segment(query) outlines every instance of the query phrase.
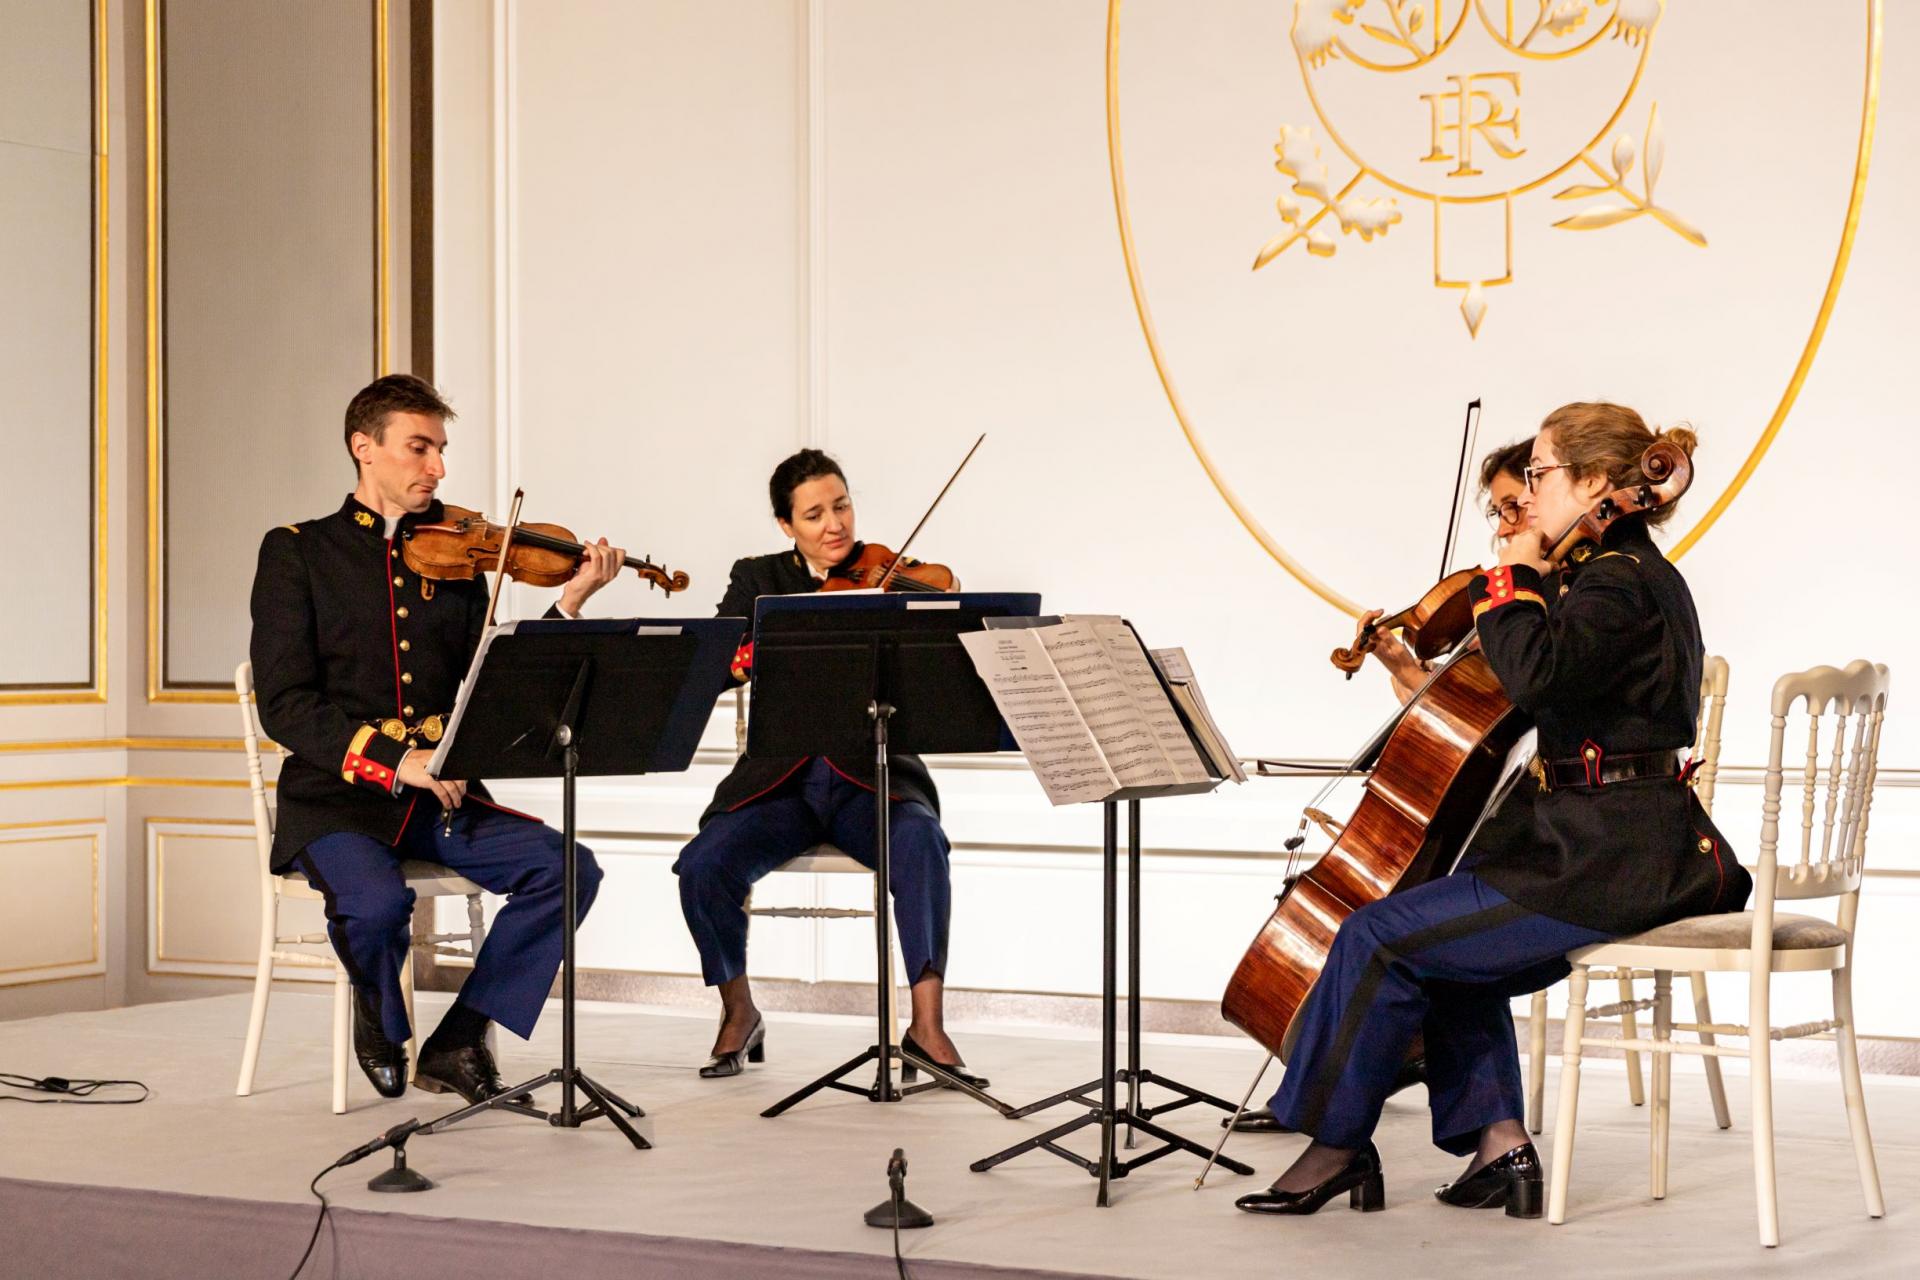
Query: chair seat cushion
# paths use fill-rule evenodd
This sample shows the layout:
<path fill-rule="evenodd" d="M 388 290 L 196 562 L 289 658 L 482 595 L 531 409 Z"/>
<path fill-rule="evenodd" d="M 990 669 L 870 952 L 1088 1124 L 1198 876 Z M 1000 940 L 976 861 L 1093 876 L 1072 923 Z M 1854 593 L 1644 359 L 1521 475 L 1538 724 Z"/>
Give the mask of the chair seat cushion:
<path fill-rule="evenodd" d="M 1690 917 L 1617 941 L 1627 945 L 1712 949 L 1745 948 L 1750 945 L 1754 921 L 1754 911 L 1737 912 Z M 1844 946 L 1848 940 L 1846 932 L 1831 922 L 1812 916 L 1775 912 L 1773 929 L 1774 950 L 1808 950 Z"/>

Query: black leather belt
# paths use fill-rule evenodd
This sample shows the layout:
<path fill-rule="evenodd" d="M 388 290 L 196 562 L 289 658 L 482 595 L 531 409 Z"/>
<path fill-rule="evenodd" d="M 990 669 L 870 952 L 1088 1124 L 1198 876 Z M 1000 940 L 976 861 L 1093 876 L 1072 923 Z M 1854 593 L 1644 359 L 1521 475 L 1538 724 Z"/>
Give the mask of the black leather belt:
<path fill-rule="evenodd" d="M 1580 755 L 1572 758 L 1543 762 L 1541 781 L 1544 789 L 1551 790 L 1569 787 L 1594 787 L 1652 777 L 1682 778 L 1687 754 L 1676 750 L 1610 755 L 1595 744 L 1588 742 Z"/>

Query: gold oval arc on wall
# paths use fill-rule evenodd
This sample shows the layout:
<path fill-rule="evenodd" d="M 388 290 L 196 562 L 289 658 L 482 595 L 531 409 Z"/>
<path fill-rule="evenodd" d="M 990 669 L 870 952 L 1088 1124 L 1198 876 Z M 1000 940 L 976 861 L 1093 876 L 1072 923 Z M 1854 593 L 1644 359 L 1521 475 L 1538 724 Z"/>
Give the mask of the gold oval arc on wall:
<path fill-rule="evenodd" d="M 1363 609 L 1322 580 L 1282 546 L 1250 510 L 1205 447 L 1169 369 L 1148 304 L 1135 245 L 1126 191 L 1119 111 L 1119 47 L 1122 0 L 1109 0 L 1106 34 L 1105 104 L 1110 173 L 1124 263 L 1137 316 L 1156 372 L 1181 431 L 1210 482 L 1245 529 L 1274 560 L 1306 588 L 1336 608 L 1357 617 Z M 1883 37 L 1883 0 L 1864 0 L 1868 16 L 1864 90 L 1854 173 L 1840 239 L 1820 306 L 1799 358 L 1775 408 L 1737 472 L 1704 515 L 1667 553 L 1678 560 L 1717 522 L 1754 474 L 1791 412 L 1820 347 L 1849 263 L 1864 197 L 1876 123 Z"/>

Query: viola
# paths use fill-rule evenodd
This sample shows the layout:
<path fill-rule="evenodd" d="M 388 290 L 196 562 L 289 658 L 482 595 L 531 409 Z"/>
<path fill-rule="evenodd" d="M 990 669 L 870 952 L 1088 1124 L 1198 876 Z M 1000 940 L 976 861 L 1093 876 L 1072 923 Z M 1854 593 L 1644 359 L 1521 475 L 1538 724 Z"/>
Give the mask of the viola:
<path fill-rule="evenodd" d="M 1327 823 L 1333 846 L 1308 869 L 1294 874 L 1308 818 L 1289 842 L 1289 872 L 1276 908 L 1241 960 L 1222 998 L 1222 1016 L 1284 1060 L 1296 1018 L 1325 963 L 1339 925 L 1359 907 L 1448 873 L 1496 793 L 1507 755 L 1531 724 L 1511 702 L 1482 653 L 1459 642 L 1472 636 L 1473 622 L 1465 591 L 1477 569 L 1449 575 L 1412 607 L 1376 624 L 1375 635 L 1397 622 L 1419 655 L 1454 653 L 1352 762 L 1349 771 L 1366 773 L 1362 798 L 1345 824 Z M 1689 486 L 1693 472 L 1684 450 L 1668 441 L 1655 441 L 1639 462 L 1646 482 L 1607 493 L 1548 548 L 1548 563 L 1589 558 L 1612 523 L 1674 502 Z M 1333 663 L 1348 673 L 1352 651 L 1336 650 Z"/>
<path fill-rule="evenodd" d="M 529 585 L 550 587 L 562 585 L 572 578 L 587 552 L 572 532 L 557 524 L 512 522 L 506 526 L 492 523 L 481 513 L 448 504 L 439 522 L 414 525 L 404 532 L 402 553 L 405 564 L 423 578 L 442 580 L 472 579 L 482 572 L 500 573 L 503 545 L 506 550 L 506 576 Z M 622 565 L 669 594 L 686 589 L 691 581 L 685 571 L 671 571 L 643 558 L 625 557 Z"/>
<path fill-rule="evenodd" d="M 920 561 L 895 552 L 882 544 L 866 543 L 860 554 L 851 561 L 833 568 L 820 588 L 822 592 L 866 588 L 902 592 L 951 592 L 958 589 L 958 579 L 948 566 Z"/>
<path fill-rule="evenodd" d="M 1333 664 L 1351 679 L 1381 635 L 1397 629 L 1419 660 L 1429 661 L 1452 650 L 1474 627 L 1467 587 L 1485 569 L 1473 568 L 1450 573 L 1406 610 L 1380 618 L 1366 628 L 1351 648 L 1336 648 L 1330 657 Z M 1682 449 L 1668 441 L 1655 440 L 1639 460 L 1645 483 L 1608 492 L 1548 547 L 1546 558 L 1551 566 L 1572 558 L 1577 563 L 1593 552 L 1612 523 L 1631 515 L 1644 513 L 1676 500 L 1691 485 L 1691 461 Z"/>

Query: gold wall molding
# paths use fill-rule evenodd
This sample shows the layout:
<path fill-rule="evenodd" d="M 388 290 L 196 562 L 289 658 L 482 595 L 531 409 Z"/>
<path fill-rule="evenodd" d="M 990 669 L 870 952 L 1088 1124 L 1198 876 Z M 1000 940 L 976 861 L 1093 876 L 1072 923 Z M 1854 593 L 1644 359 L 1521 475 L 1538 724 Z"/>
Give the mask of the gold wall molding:
<path fill-rule="evenodd" d="M 144 751 L 195 751 L 244 752 L 245 746 L 243 739 L 187 737 L 143 737 L 142 736 L 9 741 L 0 742 L 0 753 L 20 753 L 29 754 L 74 751 L 121 750 Z M 261 747 L 263 753 L 279 750 L 276 744 L 262 740 Z"/>
<path fill-rule="evenodd" d="M 86 687 L 77 688 L 61 685 L 31 686 L 0 686 L 0 706 L 104 703 L 108 700 L 107 655 L 109 604 L 108 570 L 109 516 L 109 358 L 110 339 L 109 140 L 110 37 L 107 0 L 96 0 L 92 17 L 92 45 L 94 133 L 94 324 L 93 391 L 95 544 L 93 560 L 94 590 L 90 677 Z"/>
<path fill-rule="evenodd" d="M 101 832 L 95 831 L 88 834 L 90 866 L 90 935 L 89 954 L 86 960 L 16 966 L 0 970 L 0 978 L 22 973 L 101 966 L 101 926 L 103 910 L 100 862 Z M 0 841 L 0 846 L 44 843 L 46 838 L 14 836 Z M 61 978 L 99 976 L 95 973 L 57 974 Z M 38 826 L 83 825 L 76 822 L 32 824 Z M 102 820 L 87 820 L 90 825 L 100 825 Z M 76 836 L 54 836 L 53 839 L 72 839 Z M 8 986 L 25 984 L 3 983 Z"/>
<path fill-rule="evenodd" d="M 145 0 L 145 182 L 146 444 L 146 696 L 149 703 L 230 704 L 238 699 L 232 688 L 168 684 L 164 678 L 162 514 L 166 497 L 163 469 L 164 345 L 161 332 L 161 230 L 165 216 L 159 170 L 163 159 L 161 13 L 164 0 Z M 391 128 L 387 65 L 389 16 L 388 0 L 370 0 L 375 68 L 375 288 L 376 375 L 388 372 L 391 248 L 389 173 Z"/>
<path fill-rule="evenodd" d="M 1193 416 L 1178 391 L 1156 328 L 1140 269 L 1126 191 L 1119 105 L 1119 65 L 1121 0 L 1107 0 L 1105 100 L 1109 168 L 1124 265 L 1139 324 L 1161 386 L 1186 441 L 1213 486 L 1250 536 L 1292 577 L 1329 604 L 1357 618 L 1362 608 L 1309 570 L 1266 529 L 1238 495 L 1222 469 L 1206 449 Z M 1760 465 L 1794 405 L 1817 354 L 1848 267 L 1863 202 L 1876 125 L 1882 49 L 1884 0 L 1864 0 L 1867 20 L 1863 98 L 1852 185 L 1838 245 L 1829 278 L 1806 343 L 1767 425 L 1762 429 L 1743 464 L 1700 521 L 1676 542 L 1668 556 L 1678 560 L 1718 521 Z"/>
<path fill-rule="evenodd" d="M 194 788 L 246 789 L 251 785 L 247 779 L 199 778 L 136 776 L 110 776 L 70 779 L 23 780 L 0 782 L 0 792 L 89 788 L 113 788 L 120 787 L 136 789 Z M 271 791 L 276 784 L 270 780 L 266 785 Z"/>
<path fill-rule="evenodd" d="M 148 890 L 150 941 L 147 970 L 149 974 L 167 972 L 156 967 L 166 964 L 223 965 L 247 966 L 256 958 L 251 956 L 238 959 L 168 955 L 166 949 L 166 841 L 168 836 L 206 840 L 238 841 L 254 846 L 251 821 L 226 819 L 148 818 L 145 822 L 149 855 L 149 883 Z M 249 828 L 248 834 L 209 833 L 190 830 L 163 831 L 162 826 L 185 827 Z"/>

